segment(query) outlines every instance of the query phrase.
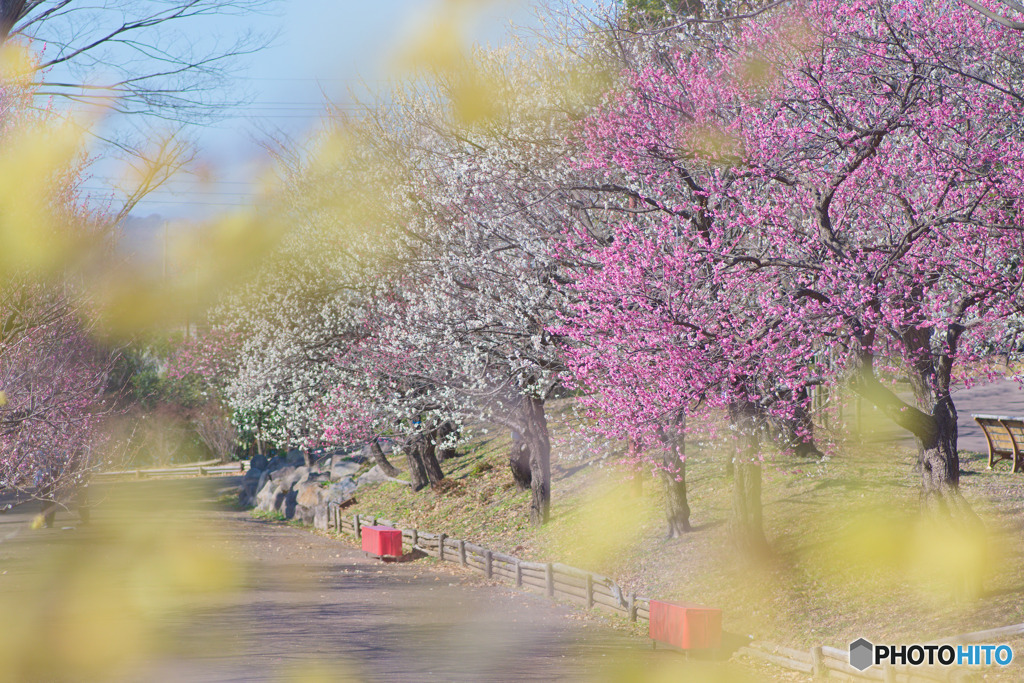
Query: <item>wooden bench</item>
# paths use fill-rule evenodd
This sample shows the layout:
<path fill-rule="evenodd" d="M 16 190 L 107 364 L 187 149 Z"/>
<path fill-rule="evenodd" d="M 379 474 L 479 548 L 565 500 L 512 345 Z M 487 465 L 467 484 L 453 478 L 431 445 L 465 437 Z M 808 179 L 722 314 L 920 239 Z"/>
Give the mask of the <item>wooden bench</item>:
<path fill-rule="evenodd" d="M 988 468 L 992 469 L 997 462 L 1003 460 L 1011 460 L 1013 464 L 1012 470 L 1014 473 L 1024 471 L 1024 418 L 1008 416 L 988 415 L 972 415 L 982 429 L 987 441 L 989 450 Z"/>

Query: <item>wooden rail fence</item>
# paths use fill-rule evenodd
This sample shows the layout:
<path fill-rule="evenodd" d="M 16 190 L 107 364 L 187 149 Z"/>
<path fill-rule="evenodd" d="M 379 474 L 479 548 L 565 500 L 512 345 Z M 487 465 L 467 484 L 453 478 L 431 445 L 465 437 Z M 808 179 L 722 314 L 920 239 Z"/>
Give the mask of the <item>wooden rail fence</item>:
<path fill-rule="evenodd" d="M 138 478 L 160 478 L 180 476 L 196 476 L 236 474 L 243 473 L 247 470 L 249 465 L 248 461 L 242 461 L 231 463 L 223 463 L 219 460 L 215 460 L 185 465 L 159 468 L 135 469 L 116 471 L 101 471 L 93 474 L 94 479 L 131 477 Z"/>
<path fill-rule="evenodd" d="M 433 533 L 412 529 L 401 529 L 403 538 L 413 548 L 439 559 L 459 564 L 482 574 L 487 578 L 507 580 L 522 588 L 544 594 L 551 598 L 571 601 L 589 609 L 600 608 L 626 617 L 632 621 L 649 620 L 649 599 L 637 596 L 633 593 L 625 594 L 616 582 L 610 578 L 558 563 L 529 562 L 514 556 L 488 549 L 467 541 L 450 537 L 442 533 Z M 336 504 L 329 504 L 328 509 L 328 528 L 359 537 L 362 526 L 381 525 L 400 528 L 390 520 L 362 515 L 344 515 Z"/>
<path fill-rule="evenodd" d="M 460 564 L 489 578 L 507 580 L 519 587 L 544 594 L 553 599 L 567 600 L 591 609 L 600 608 L 626 617 L 631 621 L 649 621 L 649 598 L 624 593 L 615 581 L 607 577 L 559 563 L 531 562 L 440 533 L 431 533 L 414 529 L 401 529 L 403 540 L 413 548 L 442 560 Z M 897 683 L 972 680 L 974 672 L 958 667 L 891 666 L 870 668 L 862 672 L 849 665 L 849 650 L 823 646 L 800 650 L 762 641 L 753 641 L 737 649 L 737 653 L 763 660 L 794 671 L 840 680 L 871 680 Z M 360 538 L 362 526 L 381 525 L 396 528 L 400 526 L 385 518 L 362 515 L 345 515 L 336 503 L 328 504 L 328 528 Z M 995 642 L 1001 638 L 1024 635 L 1024 623 L 945 638 L 935 643 L 966 643 Z"/>

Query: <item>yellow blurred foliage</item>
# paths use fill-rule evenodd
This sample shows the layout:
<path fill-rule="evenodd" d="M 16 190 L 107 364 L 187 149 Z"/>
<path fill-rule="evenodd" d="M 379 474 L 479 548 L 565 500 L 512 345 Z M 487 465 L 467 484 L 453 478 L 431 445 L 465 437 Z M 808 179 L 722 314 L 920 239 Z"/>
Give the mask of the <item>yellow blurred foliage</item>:
<path fill-rule="evenodd" d="M 574 565 L 584 569 L 600 568 L 608 565 L 626 547 L 630 547 L 641 532 L 646 513 L 641 499 L 630 494 L 628 483 L 609 475 L 604 482 L 596 484 L 584 504 L 561 519 L 557 519 L 553 527 L 550 539 Z"/>
<path fill-rule="evenodd" d="M 112 521 L 77 530 L 74 535 L 27 548 L 19 566 L 5 575 L 0 587 L 0 657 L 0 681 L 102 681 L 129 674 L 133 665 L 146 662 L 171 644 L 165 636 L 165 618 L 186 608 L 190 599 L 203 598 L 232 589 L 239 579 L 239 569 L 224 553 L 206 544 L 195 542 L 196 534 L 188 522 L 166 517 L 159 523 L 124 513 Z"/>
<path fill-rule="evenodd" d="M 478 13 L 489 5 L 493 4 L 493 0 L 440 0 L 431 10 L 427 16 L 422 28 L 414 33 L 405 43 L 404 48 L 395 56 L 394 65 L 399 71 L 413 71 L 423 69 L 440 72 L 458 69 L 462 62 L 473 20 Z"/>
<path fill-rule="evenodd" d="M 23 88 L 28 87 L 36 71 L 36 61 L 31 51 L 24 46 L 13 42 L 5 42 L 0 48 L 0 83 L 13 88 Z"/>
<path fill-rule="evenodd" d="M 0 269 L 19 270 L 45 275 L 65 266 L 72 256 L 79 254 L 86 237 L 61 214 L 56 197 L 59 191 L 56 180 L 73 165 L 81 150 L 79 130 L 67 122 L 48 126 L 34 125 L 19 126 L 5 137 L 0 155 Z"/>
<path fill-rule="evenodd" d="M 671 653 L 666 652 L 667 657 L 653 663 L 651 657 L 640 658 L 626 654 L 615 658 L 608 662 L 593 680 L 603 683 L 699 683 L 739 683 L 753 680 L 750 676 L 727 664 L 715 661 L 690 660 L 675 652 Z"/>

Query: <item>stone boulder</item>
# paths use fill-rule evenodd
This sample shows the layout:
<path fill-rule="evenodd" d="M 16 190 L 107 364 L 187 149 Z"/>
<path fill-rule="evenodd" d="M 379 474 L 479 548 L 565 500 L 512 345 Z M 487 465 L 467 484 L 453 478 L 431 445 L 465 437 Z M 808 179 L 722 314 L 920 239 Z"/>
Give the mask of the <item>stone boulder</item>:
<path fill-rule="evenodd" d="M 281 506 L 284 495 L 280 486 L 272 480 L 268 479 L 256 495 L 255 500 L 255 504 L 257 509 L 265 512 L 269 512 L 277 509 Z"/>
<path fill-rule="evenodd" d="M 332 460 L 330 471 L 330 480 L 337 481 L 351 477 L 361 468 L 361 463 L 355 461 L 347 456 L 335 456 Z"/>
<path fill-rule="evenodd" d="M 391 480 L 389 476 L 385 474 L 381 468 L 377 465 L 376 465 L 358 478 L 357 483 L 359 487 L 369 484 L 378 483 Z"/>
<path fill-rule="evenodd" d="M 263 454 L 255 454 L 250 461 L 250 470 L 264 470 L 268 469 L 269 460 Z"/>
<path fill-rule="evenodd" d="M 239 487 L 239 504 L 245 506 L 252 506 L 255 501 L 256 495 L 259 491 L 265 474 L 262 470 L 256 469 L 250 469 L 245 474 Z"/>
<path fill-rule="evenodd" d="M 328 531 L 328 519 L 327 504 L 320 504 L 313 510 L 313 524 L 314 528 L 324 531 Z"/>
<path fill-rule="evenodd" d="M 296 500 L 297 505 L 312 508 L 324 501 L 322 501 L 324 489 L 319 483 L 307 481 L 299 483 L 295 486 Z"/>
<path fill-rule="evenodd" d="M 279 455 L 276 455 L 271 458 L 268 461 L 266 469 L 268 471 L 274 471 L 283 467 L 287 466 L 287 462 L 285 458 Z"/>
<path fill-rule="evenodd" d="M 348 478 L 333 484 L 324 490 L 323 497 L 323 502 L 326 503 L 342 504 L 352 498 L 358 487 L 356 483 L 350 478 Z"/>
<path fill-rule="evenodd" d="M 283 466 L 272 470 L 268 470 L 271 481 L 279 482 L 283 478 L 290 476 L 295 471 L 295 467 L 289 466 Z"/>
<path fill-rule="evenodd" d="M 288 489 L 293 488 L 296 484 L 307 481 L 310 476 L 310 469 L 304 466 L 296 467 L 288 466 L 271 473 L 271 479 L 283 487 Z"/>

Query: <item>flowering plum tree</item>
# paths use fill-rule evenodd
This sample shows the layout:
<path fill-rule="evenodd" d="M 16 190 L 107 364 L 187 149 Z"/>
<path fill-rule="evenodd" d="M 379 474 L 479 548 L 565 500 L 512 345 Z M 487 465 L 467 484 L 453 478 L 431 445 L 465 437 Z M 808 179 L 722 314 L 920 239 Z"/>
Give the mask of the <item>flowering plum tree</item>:
<path fill-rule="evenodd" d="M 1016 126 L 1021 114 L 1021 33 L 993 28 L 971 9 L 909 0 L 847 3 L 821 0 L 787 6 L 742 23 L 729 47 L 677 55 L 670 66 L 642 69 L 587 126 L 592 165 L 629 178 L 639 206 L 659 217 L 661 237 L 653 240 L 676 271 L 728 273 L 722 289 L 762 315 L 779 332 L 757 342 L 755 356 L 724 354 L 721 369 L 732 369 L 739 358 L 757 358 L 754 374 L 778 377 L 792 388 L 811 378 L 798 361 L 813 349 L 830 348 L 851 385 L 917 438 L 924 501 L 946 512 L 967 509 L 960 495 L 955 408 L 949 390 L 977 342 L 1021 306 L 1021 199 L 1024 143 Z M 713 343 L 737 349 L 758 333 L 729 306 L 719 325 L 735 329 Z M 657 286 L 663 274 L 624 265 L 618 268 L 629 292 Z M 910 380 L 915 400 L 904 402 L 885 381 L 898 374 Z M 713 305 L 716 299 L 682 281 L 679 295 Z M 687 312 L 675 324 L 704 327 Z M 661 382 L 671 385 L 694 381 L 683 373 Z M 629 247 L 630 233 L 624 228 L 618 239 Z M 729 382 L 714 385 L 718 391 L 734 392 Z"/>
<path fill-rule="evenodd" d="M 52 504 L 86 481 L 90 471 L 99 465 L 100 426 L 105 412 L 104 399 L 111 357 L 93 344 L 75 310 L 66 299 L 37 285 L 24 284 L 14 290 L 6 289 L 0 302 L 0 392 L 0 486 L 18 491 Z"/>
<path fill-rule="evenodd" d="M 515 435 L 511 463 L 515 479 L 532 490 L 530 514 L 534 523 L 545 523 L 550 512 L 551 446 L 544 404 L 557 393 L 564 365 L 557 336 L 551 333 L 570 297 L 563 287 L 569 253 L 549 248 L 581 210 L 581 173 L 564 162 L 576 154 L 577 142 L 568 135 L 575 117 L 587 104 L 587 95 L 570 85 L 591 67 L 566 55 L 539 51 L 534 62 L 500 53 L 475 53 L 469 72 L 474 83 L 486 85 L 486 105 L 476 117 L 465 105 L 465 73 L 454 79 L 443 74 L 409 93 L 410 101 L 401 113 L 402 120 L 381 126 L 381 137 L 395 141 L 391 147 L 407 151 L 411 205 L 399 235 L 410 255 L 400 261 L 401 306 L 383 317 L 393 322 L 386 336 L 395 353 L 418 359 L 421 385 L 428 386 L 456 421 L 474 418 L 507 427 Z"/>

